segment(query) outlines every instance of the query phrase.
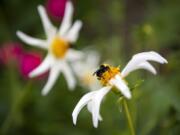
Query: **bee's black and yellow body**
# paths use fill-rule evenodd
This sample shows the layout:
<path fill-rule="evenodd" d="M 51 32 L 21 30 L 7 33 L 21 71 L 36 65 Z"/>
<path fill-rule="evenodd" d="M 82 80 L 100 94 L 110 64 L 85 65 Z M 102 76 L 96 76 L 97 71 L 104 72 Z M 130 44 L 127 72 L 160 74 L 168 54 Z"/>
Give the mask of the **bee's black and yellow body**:
<path fill-rule="evenodd" d="M 109 80 L 119 73 L 120 73 L 120 71 L 119 67 L 113 67 L 109 65 L 105 64 L 101 64 L 103 65 L 100 65 L 99 69 L 96 71 L 95 71 L 93 75 L 96 75 L 98 80 L 100 80 L 100 82 L 104 85 L 108 85 Z"/>

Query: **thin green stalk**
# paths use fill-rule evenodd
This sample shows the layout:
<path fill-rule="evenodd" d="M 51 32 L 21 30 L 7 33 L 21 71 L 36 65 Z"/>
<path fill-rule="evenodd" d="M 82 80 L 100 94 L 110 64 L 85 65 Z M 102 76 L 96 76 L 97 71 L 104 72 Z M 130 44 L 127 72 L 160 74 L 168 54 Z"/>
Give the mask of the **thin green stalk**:
<path fill-rule="evenodd" d="M 14 97 L 15 98 L 12 104 L 12 107 L 7 117 L 2 126 L 2 133 L 5 134 L 7 133 L 10 128 L 12 123 L 13 123 L 14 119 L 14 115 L 16 115 L 16 113 L 21 113 L 18 111 L 21 111 L 21 109 L 25 100 L 26 100 L 26 98 L 30 92 L 31 90 L 31 83 L 32 85 L 31 81 L 30 81 L 21 92 L 21 93 L 18 94 L 18 92 L 16 98 Z"/>
<path fill-rule="evenodd" d="M 1 131 L 3 135 L 7 134 L 9 129 L 11 128 L 12 124 L 13 123 L 15 119 L 15 115 L 18 113 L 20 113 L 22 107 L 24 102 L 25 99 L 26 101 L 26 97 L 29 93 L 31 89 L 31 85 L 32 83 L 31 81 L 27 83 L 23 90 L 19 90 L 22 89 L 15 84 L 16 80 L 14 77 L 15 75 L 9 65 L 9 80 L 11 88 L 11 92 L 12 96 L 11 97 L 12 101 L 11 101 L 12 103 L 11 108 L 1 128 Z"/>
<path fill-rule="evenodd" d="M 3 123 L 1 127 L 1 132 L 2 134 L 6 134 L 10 126 L 10 124 L 13 118 L 12 117 L 13 111 L 11 110 L 15 110 L 13 108 L 14 104 L 14 100 L 15 96 L 13 95 L 18 95 L 18 91 L 17 93 L 19 86 L 15 84 L 18 82 L 16 82 L 15 73 L 14 75 L 14 70 L 12 70 L 12 66 L 10 62 L 7 66 L 7 71 L 9 72 L 6 72 L 8 77 L 8 81 L 10 88 L 8 89 L 12 91 L 9 91 L 11 102 L 11 106 L 10 110 L 7 115 L 7 117 L 6 117 L 4 122 Z"/>
<path fill-rule="evenodd" d="M 129 111 L 129 110 L 126 99 L 123 100 L 123 105 L 125 110 L 126 118 L 127 116 L 128 123 L 131 133 L 131 135 L 135 135 L 135 132 L 132 119 L 131 115 Z"/>

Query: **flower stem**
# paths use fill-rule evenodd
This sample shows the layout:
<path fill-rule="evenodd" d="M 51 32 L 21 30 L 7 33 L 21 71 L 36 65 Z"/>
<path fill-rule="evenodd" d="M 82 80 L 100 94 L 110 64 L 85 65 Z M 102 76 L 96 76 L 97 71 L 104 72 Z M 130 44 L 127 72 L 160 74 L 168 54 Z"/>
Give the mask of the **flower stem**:
<path fill-rule="evenodd" d="M 31 86 L 32 82 L 30 82 L 32 81 L 28 82 L 24 89 L 20 92 L 15 91 L 17 92 L 15 97 L 11 97 L 13 98 L 11 110 L 10 111 L 1 128 L 2 132 L 3 135 L 7 134 L 9 130 L 10 129 L 12 124 L 15 120 L 15 114 L 16 116 L 18 112 L 18 114 L 22 112 L 21 111 L 23 105 L 22 105 L 26 99 L 26 96 L 30 93 L 31 89 Z"/>
<path fill-rule="evenodd" d="M 128 123 L 131 133 L 131 135 L 135 135 L 135 132 L 132 119 L 131 115 L 129 111 L 128 105 L 126 99 L 123 100 L 123 105 L 125 110 L 126 118 L 127 116 Z"/>

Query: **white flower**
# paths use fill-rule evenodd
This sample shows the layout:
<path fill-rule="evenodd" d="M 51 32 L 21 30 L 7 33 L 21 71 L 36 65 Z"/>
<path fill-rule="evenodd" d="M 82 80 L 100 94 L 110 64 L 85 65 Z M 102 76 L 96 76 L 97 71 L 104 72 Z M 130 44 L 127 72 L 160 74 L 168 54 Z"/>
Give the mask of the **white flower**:
<path fill-rule="evenodd" d="M 99 64 L 100 58 L 100 54 L 99 56 L 98 52 L 90 50 L 86 50 L 85 52 L 84 50 L 84 59 L 79 60 L 74 62 L 72 68 L 73 66 L 73 69 L 80 82 L 80 86 L 81 84 L 84 88 L 88 88 L 88 90 L 92 91 L 92 90 L 100 88 L 100 86 L 99 81 L 98 83 L 95 76 L 92 76 L 92 74 L 96 69 Z"/>
<path fill-rule="evenodd" d="M 43 6 L 38 6 L 38 10 L 44 29 L 47 38 L 46 40 L 33 38 L 19 31 L 17 33 L 18 37 L 24 42 L 28 44 L 33 46 L 42 48 L 48 51 L 48 53 L 46 57 L 42 63 L 34 70 L 29 74 L 30 77 L 34 77 L 39 75 L 49 70 L 50 70 L 50 72 L 48 80 L 45 86 L 42 91 L 42 94 L 45 95 L 48 93 L 53 86 L 58 77 L 61 72 L 63 73 L 67 81 L 69 88 L 72 89 L 75 87 L 76 82 L 71 70 L 70 65 L 69 67 L 68 62 L 71 62 L 81 58 L 82 56 L 82 52 L 74 50 L 70 48 L 70 43 L 74 43 L 77 40 L 80 28 L 82 27 L 82 22 L 78 20 L 73 24 L 72 25 L 73 6 L 72 4 L 69 0 L 66 4 L 65 14 L 61 25 L 59 29 L 55 28 L 51 23 Z"/>
<path fill-rule="evenodd" d="M 100 54 L 99 56 L 98 52 L 90 50 L 86 50 L 83 52 L 87 55 L 84 55 L 84 59 L 79 60 L 74 62 L 73 65 L 73 67 L 74 71 L 80 82 L 80 86 L 81 84 L 84 88 L 88 88 L 88 90 L 93 91 L 96 89 L 99 89 L 101 87 L 99 82 L 97 81 L 95 75 L 94 77 L 92 73 L 96 70 L 96 69 L 99 64 L 100 60 Z M 91 113 L 92 113 L 93 103 L 89 102 L 87 106 L 88 111 Z M 99 114 L 98 118 L 101 122 L 102 118 L 101 115 Z"/>
<path fill-rule="evenodd" d="M 125 97 L 129 99 L 131 98 L 131 93 L 125 81 L 124 80 L 125 77 L 131 72 L 138 69 L 144 69 L 149 71 L 153 73 L 154 74 L 156 74 L 156 69 L 155 71 L 154 67 L 148 62 L 151 61 L 157 62 L 162 64 L 167 63 L 167 60 L 165 59 L 157 53 L 152 51 L 151 52 L 147 52 L 139 53 L 133 56 L 121 73 L 120 73 L 118 68 L 112 67 L 105 65 L 101 65 L 99 70 L 96 71 L 96 74 L 99 80 L 103 82 L 103 84 L 107 83 L 106 86 L 105 86 L 99 90 L 90 92 L 83 96 L 78 103 L 75 108 L 72 114 L 73 119 L 73 123 L 76 124 L 78 115 L 80 111 L 85 105 L 90 106 L 91 106 L 90 111 L 91 109 L 93 123 L 94 127 L 98 127 L 98 120 L 100 120 L 100 105 L 103 98 L 111 89 L 112 87 L 116 87 L 122 94 Z"/>

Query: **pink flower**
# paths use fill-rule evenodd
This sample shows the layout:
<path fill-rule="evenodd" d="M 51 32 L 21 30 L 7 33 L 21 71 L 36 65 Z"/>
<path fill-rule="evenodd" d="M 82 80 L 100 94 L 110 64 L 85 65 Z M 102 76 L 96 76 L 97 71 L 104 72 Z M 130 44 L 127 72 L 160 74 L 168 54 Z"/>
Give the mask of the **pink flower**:
<path fill-rule="evenodd" d="M 59 21 L 62 19 L 64 15 L 65 7 L 67 0 L 47 0 L 46 4 L 46 8 L 49 14 L 54 20 Z"/>
<path fill-rule="evenodd" d="M 42 61 L 42 55 L 36 52 L 24 52 L 24 53 L 21 58 L 20 65 L 20 72 L 22 76 L 26 79 L 29 78 L 28 76 L 30 72 L 38 66 L 39 66 L 39 65 Z"/>
<path fill-rule="evenodd" d="M 20 58 L 23 53 L 23 48 L 22 50 L 21 44 L 14 42 L 8 42 L 10 43 L 6 43 L 1 46 L 3 46 L 0 50 L 0 62 L 5 65 L 12 63 L 16 63 Z"/>
<path fill-rule="evenodd" d="M 40 53 L 36 52 L 27 52 L 22 48 L 21 44 L 20 44 L 16 42 L 11 42 L 7 43 L 4 43 L 0 49 L 0 63 L 4 65 L 15 64 L 16 68 L 18 68 L 19 71 L 22 77 L 26 79 L 28 78 L 28 74 L 39 65 L 42 61 L 42 55 Z M 45 74 L 41 76 L 40 75 L 40 79 L 45 77 L 46 74 Z"/>

